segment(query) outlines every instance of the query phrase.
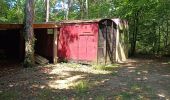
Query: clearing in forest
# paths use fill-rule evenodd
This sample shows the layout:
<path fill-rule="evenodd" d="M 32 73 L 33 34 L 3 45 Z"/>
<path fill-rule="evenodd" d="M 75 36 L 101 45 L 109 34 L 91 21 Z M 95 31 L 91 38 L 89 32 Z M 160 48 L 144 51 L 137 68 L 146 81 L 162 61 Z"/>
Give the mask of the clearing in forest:
<path fill-rule="evenodd" d="M 1 64 L 1 66 L 9 66 L 9 68 L 1 68 L 0 77 L 0 99 L 7 100 L 28 100 L 32 99 L 41 100 L 83 100 L 89 99 L 92 100 L 103 100 L 107 99 L 114 100 L 112 99 L 119 100 L 137 100 L 135 99 L 144 100 L 170 100 L 170 63 L 168 59 L 163 60 L 157 59 L 146 59 L 140 58 L 142 59 L 130 59 L 125 63 L 117 65 L 107 65 L 109 66 L 95 65 L 91 66 L 72 63 L 63 63 L 54 65 L 50 65 L 40 66 L 32 68 L 22 68 L 14 64 L 8 65 L 8 63 Z"/>

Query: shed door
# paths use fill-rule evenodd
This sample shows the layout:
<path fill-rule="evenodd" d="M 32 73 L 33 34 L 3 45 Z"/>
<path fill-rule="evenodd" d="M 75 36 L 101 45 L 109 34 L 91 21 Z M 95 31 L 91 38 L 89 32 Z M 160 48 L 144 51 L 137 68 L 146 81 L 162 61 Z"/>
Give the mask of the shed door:
<path fill-rule="evenodd" d="M 82 25 L 81 28 L 80 26 L 81 30 L 79 34 L 79 41 L 78 52 L 79 60 L 88 61 L 95 61 L 97 57 L 97 30 L 98 30 L 96 25 L 98 24 L 84 24 L 86 25 Z"/>
<path fill-rule="evenodd" d="M 79 55 L 78 53 L 79 57 L 79 60 L 84 60 L 91 61 L 96 59 L 96 45 L 97 47 L 94 35 L 80 35 L 79 38 Z"/>

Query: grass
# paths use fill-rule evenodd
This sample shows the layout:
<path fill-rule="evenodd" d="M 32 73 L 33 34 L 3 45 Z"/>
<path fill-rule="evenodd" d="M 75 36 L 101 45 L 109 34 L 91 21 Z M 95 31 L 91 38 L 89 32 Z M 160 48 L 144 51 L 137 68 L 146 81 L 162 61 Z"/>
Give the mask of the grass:
<path fill-rule="evenodd" d="M 46 98 L 51 98 L 52 94 L 52 91 L 47 89 L 43 90 L 40 92 L 39 98 L 43 100 Z"/>
<path fill-rule="evenodd" d="M 167 63 L 170 64 L 170 62 Z"/>
<path fill-rule="evenodd" d="M 76 93 L 81 95 L 82 94 L 86 94 L 88 90 L 90 85 L 87 81 L 81 80 L 72 88 L 76 91 Z"/>
<path fill-rule="evenodd" d="M 105 100 L 105 97 L 103 96 L 98 96 L 94 99 L 97 100 Z"/>
<path fill-rule="evenodd" d="M 40 93 L 37 97 L 36 99 L 39 100 L 69 100 L 67 99 L 69 98 L 64 95 L 60 96 L 62 95 L 59 96 L 55 94 L 55 92 L 49 89 L 45 89 L 41 91 L 40 92 Z"/>
<path fill-rule="evenodd" d="M 132 93 L 126 92 L 122 92 L 120 93 L 115 96 L 114 97 L 115 100 L 131 100 L 134 95 Z"/>
<path fill-rule="evenodd" d="M 8 91 L 4 92 L 1 92 L 0 95 L 0 100 L 17 100 L 19 97 L 19 93 L 15 91 Z"/>
<path fill-rule="evenodd" d="M 118 71 L 114 71 L 110 74 L 113 76 L 117 76 L 118 75 Z"/>
<path fill-rule="evenodd" d="M 153 99 L 153 100 L 157 97 L 155 93 L 154 93 L 152 88 L 143 84 L 135 83 L 132 83 L 128 84 L 129 88 L 125 91 L 119 92 L 118 94 L 114 95 L 114 99 L 117 100 L 148 100 Z"/>
<path fill-rule="evenodd" d="M 91 66 L 96 70 L 102 70 L 111 71 L 115 68 L 119 67 L 119 65 L 117 64 L 110 64 L 106 65 L 102 64 L 95 64 Z"/>
<path fill-rule="evenodd" d="M 141 92 L 142 90 L 141 86 L 137 84 L 133 84 L 131 87 L 131 91 L 137 93 L 137 92 Z"/>

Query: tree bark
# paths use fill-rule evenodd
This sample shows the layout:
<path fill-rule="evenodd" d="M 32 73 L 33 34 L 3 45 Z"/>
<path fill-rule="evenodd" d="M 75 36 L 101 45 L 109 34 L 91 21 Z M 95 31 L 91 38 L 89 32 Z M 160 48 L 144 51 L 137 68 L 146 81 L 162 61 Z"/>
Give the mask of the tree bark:
<path fill-rule="evenodd" d="M 34 40 L 35 41 L 33 29 L 33 25 L 34 11 L 34 0 L 26 0 L 25 9 L 25 17 L 24 26 L 25 24 L 24 28 L 24 32 L 25 46 L 25 54 L 24 65 L 23 63 L 24 67 L 31 67 L 35 64 L 34 55 L 34 42 L 35 44 Z"/>
<path fill-rule="evenodd" d="M 50 9 L 49 4 L 49 0 L 46 0 L 46 22 L 50 21 L 49 20 L 49 11 Z"/>
<path fill-rule="evenodd" d="M 134 28 L 132 41 L 131 46 L 131 52 L 132 50 L 131 56 L 134 56 L 136 52 L 136 44 L 138 32 L 138 28 L 139 16 L 139 9 L 135 14 L 134 18 L 135 16 L 134 21 Z"/>

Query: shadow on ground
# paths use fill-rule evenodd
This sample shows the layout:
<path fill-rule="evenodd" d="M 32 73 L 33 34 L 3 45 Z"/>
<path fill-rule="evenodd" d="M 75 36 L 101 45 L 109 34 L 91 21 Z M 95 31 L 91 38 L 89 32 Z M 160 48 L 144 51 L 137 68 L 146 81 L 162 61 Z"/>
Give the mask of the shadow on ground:
<path fill-rule="evenodd" d="M 108 99 L 113 100 L 113 99 L 120 100 L 129 100 L 134 99 L 149 100 L 170 99 L 170 64 L 167 58 L 163 60 L 155 59 L 145 59 L 141 58 L 137 59 L 129 59 L 127 63 L 119 64 L 121 66 L 107 70 L 94 70 L 91 66 L 81 65 L 77 67 L 74 65 L 68 67 L 67 64 L 63 64 L 40 66 L 32 68 L 23 68 L 17 71 L 13 74 L 8 73 L 0 77 L 0 99 L 7 100 L 31 100 L 66 100 L 68 99 L 79 100 L 83 99 L 100 100 Z"/>

